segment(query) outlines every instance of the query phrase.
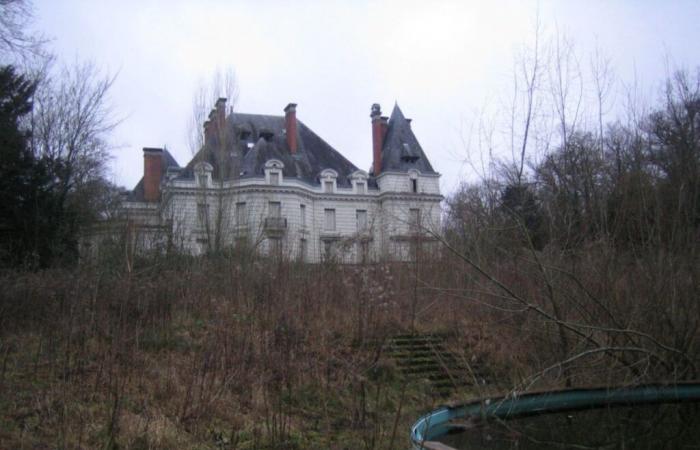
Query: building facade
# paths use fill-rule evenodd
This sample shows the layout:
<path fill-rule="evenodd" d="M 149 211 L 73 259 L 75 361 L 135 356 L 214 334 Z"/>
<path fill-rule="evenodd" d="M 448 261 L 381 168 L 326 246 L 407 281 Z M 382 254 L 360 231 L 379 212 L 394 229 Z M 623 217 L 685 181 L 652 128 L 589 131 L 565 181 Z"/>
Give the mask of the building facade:
<path fill-rule="evenodd" d="M 371 125 L 373 163 L 369 172 L 359 169 L 296 118 L 296 104 L 289 104 L 281 116 L 226 113 L 226 99 L 219 99 L 204 126 L 204 145 L 186 166 L 181 167 L 166 149 L 144 148 L 144 176 L 133 190 L 124 196 L 122 217 L 143 246 L 171 245 L 194 254 L 244 245 L 262 253 L 313 262 L 331 259 L 346 263 L 386 260 L 409 260 L 417 249 L 429 249 L 434 243 L 433 233 L 439 229 L 441 199 L 438 174 L 433 169 L 411 128 L 410 122 L 396 104 L 390 117 L 382 116 L 379 104 L 371 106 Z"/>

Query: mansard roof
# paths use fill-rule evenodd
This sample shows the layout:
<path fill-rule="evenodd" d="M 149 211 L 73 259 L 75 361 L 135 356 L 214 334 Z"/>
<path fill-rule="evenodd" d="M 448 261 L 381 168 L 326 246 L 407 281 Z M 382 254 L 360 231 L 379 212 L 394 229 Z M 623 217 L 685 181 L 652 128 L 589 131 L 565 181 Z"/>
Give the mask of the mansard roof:
<path fill-rule="evenodd" d="M 229 143 L 222 159 L 213 148 L 204 147 L 193 159 L 181 174 L 180 178 L 192 178 L 194 163 L 204 159 L 214 167 L 212 177 L 218 178 L 223 174 L 224 178 L 244 178 L 264 176 L 264 164 L 271 159 L 280 160 L 284 165 L 283 173 L 285 177 L 297 178 L 311 184 L 319 184 L 318 176 L 322 170 L 330 168 L 338 172 L 338 185 L 351 186 L 350 175 L 359 169 L 355 166 L 302 122 L 297 119 L 297 154 L 292 154 L 287 142 L 284 116 L 234 113 L 227 118 L 227 133 Z"/>
<path fill-rule="evenodd" d="M 406 119 L 398 105 L 396 103 L 390 117 L 382 151 L 382 159 L 381 168 L 382 172 L 391 171 L 406 172 L 411 169 L 417 169 L 423 174 L 436 174 L 428 160 L 411 128 L 410 120 Z"/>

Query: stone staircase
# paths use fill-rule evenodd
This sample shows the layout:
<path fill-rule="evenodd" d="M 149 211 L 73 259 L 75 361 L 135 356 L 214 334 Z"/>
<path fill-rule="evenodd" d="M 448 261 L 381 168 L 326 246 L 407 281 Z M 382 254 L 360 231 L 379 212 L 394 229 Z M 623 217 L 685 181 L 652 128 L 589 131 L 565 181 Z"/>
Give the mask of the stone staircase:
<path fill-rule="evenodd" d="M 434 334 L 402 334 L 394 336 L 388 340 L 386 349 L 387 353 L 396 363 L 401 373 L 409 379 L 418 380 L 423 379 L 429 381 L 436 392 L 441 396 L 446 397 L 458 390 L 473 386 L 475 382 L 486 385 L 486 379 L 481 365 L 477 363 L 466 364 L 462 359 L 446 348 L 446 335 Z"/>

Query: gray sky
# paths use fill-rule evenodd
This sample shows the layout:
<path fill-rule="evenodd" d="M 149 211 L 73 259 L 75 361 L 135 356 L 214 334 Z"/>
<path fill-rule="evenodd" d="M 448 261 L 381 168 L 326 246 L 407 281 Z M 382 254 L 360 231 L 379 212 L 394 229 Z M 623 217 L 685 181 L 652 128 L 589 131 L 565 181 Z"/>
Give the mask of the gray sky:
<path fill-rule="evenodd" d="M 540 23 L 548 33 L 558 29 L 572 38 L 583 61 L 597 45 L 612 61 L 618 78 L 629 81 L 635 77 L 653 98 L 666 73 L 665 56 L 671 57 L 673 65 L 694 68 L 700 65 L 700 1 L 421 1 L 190 1 L 155 1 L 35 0 L 36 28 L 54 39 L 50 48 L 64 61 L 91 59 L 108 72 L 120 72 L 112 93 L 113 106 L 125 119 L 114 134 L 114 180 L 131 189 L 142 175 L 142 147 L 166 145 L 182 166 L 191 158 L 186 143 L 186 126 L 195 87 L 219 68 L 233 67 L 237 73 L 240 95 L 236 109 L 245 113 L 280 114 L 288 102 L 298 103 L 297 116 L 362 170 L 371 164 L 370 105 L 378 101 L 387 115 L 396 100 L 413 123 L 413 129 L 436 170 L 443 174 L 442 193 L 449 193 L 471 171 L 464 159 L 480 150 L 475 143 L 465 144 L 479 111 L 486 107 L 491 111 L 504 107 L 512 90 L 513 61 L 518 49 L 532 39 L 532 30 L 539 4 Z"/>

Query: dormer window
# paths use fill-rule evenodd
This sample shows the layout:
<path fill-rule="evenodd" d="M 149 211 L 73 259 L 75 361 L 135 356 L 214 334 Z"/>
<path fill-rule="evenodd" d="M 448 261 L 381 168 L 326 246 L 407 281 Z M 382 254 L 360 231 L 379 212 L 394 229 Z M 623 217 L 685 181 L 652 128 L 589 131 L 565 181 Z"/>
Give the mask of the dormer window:
<path fill-rule="evenodd" d="M 265 175 L 267 183 L 274 186 L 282 184 L 283 175 L 283 171 L 284 165 L 281 161 L 274 159 L 268 160 L 265 164 Z"/>
<path fill-rule="evenodd" d="M 350 175 L 354 189 L 356 194 L 367 194 L 367 183 L 368 175 L 365 171 L 359 170 Z"/>
<path fill-rule="evenodd" d="M 324 193 L 334 193 L 336 189 L 337 183 L 337 179 L 338 175 L 336 171 L 332 169 L 326 169 L 321 172 L 320 177 L 321 184 Z"/>
<path fill-rule="evenodd" d="M 194 167 L 196 185 L 200 188 L 208 188 L 211 183 L 211 174 L 213 170 L 212 165 L 206 162 L 198 162 Z"/>
<path fill-rule="evenodd" d="M 408 143 L 404 143 L 401 153 L 401 160 L 405 162 L 414 163 L 421 157 L 416 152 L 410 147 Z"/>
<path fill-rule="evenodd" d="M 416 179 L 411 179 L 411 184 L 413 194 L 418 192 L 418 180 Z"/>

